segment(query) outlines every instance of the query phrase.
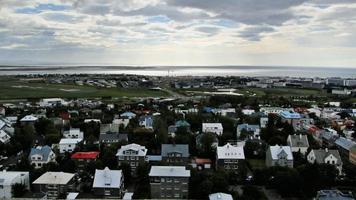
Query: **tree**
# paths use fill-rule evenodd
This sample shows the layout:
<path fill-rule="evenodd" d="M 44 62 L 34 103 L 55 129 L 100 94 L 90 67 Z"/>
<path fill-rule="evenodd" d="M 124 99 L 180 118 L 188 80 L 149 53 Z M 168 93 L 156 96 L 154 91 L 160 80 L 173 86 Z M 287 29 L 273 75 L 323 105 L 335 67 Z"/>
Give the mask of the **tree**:
<path fill-rule="evenodd" d="M 15 183 L 17 184 L 12 185 L 12 191 L 11 189 L 12 195 L 12 197 L 18 198 L 23 196 L 27 191 L 26 187 L 25 185 L 20 183 Z"/>
<path fill-rule="evenodd" d="M 131 183 L 132 175 L 131 176 L 132 173 L 130 165 L 126 162 L 122 162 L 124 163 L 121 163 L 120 167 L 118 168 L 122 170 L 124 177 L 124 184 L 127 186 Z"/>
<path fill-rule="evenodd" d="M 266 196 L 265 195 L 258 187 L 254 186 L 247 185 L 249 186 L 245 186 L 242 188 L 243 192 L 242 196 L 241 197 L 242 200 L 267 200 Z"/>

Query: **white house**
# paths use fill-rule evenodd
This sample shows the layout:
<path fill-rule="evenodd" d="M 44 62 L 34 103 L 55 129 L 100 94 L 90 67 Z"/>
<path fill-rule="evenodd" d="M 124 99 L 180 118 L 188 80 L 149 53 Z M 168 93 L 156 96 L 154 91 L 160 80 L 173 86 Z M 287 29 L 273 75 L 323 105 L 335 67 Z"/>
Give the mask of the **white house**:
<path fill-rule="evenodd" d="M 79 128 L 71 128 L 70 130 L 66 131 L 63 132 L 63 136 L 66 138 L 71 138 L 84 139 L 84 133 L 82 131 L 81 132 Z"/>
<path fill-rule="evenodd" d="M 38 118 L 32 115 L 28 115 L 26 116 L 21 119 L 20 120 L 21 123 L 24 124 L 33 124 L 38 121 Z"/>
<path fill-rule="evenodd" d="M 223 127 L 221 123 L 203 123 L 202 126 L 202 132 L 205 133 L 214 133 L 219 136 L 223 134 Z"/>
<path fill-rule="evenodd" d="M 45 98 L 47 99 L 42 99 L 39 103 L 40 106 L 43 107 L 53 107 L 59 105 L 67 105 L 68 103 L 64 100 L 60 98 Z"/>
<path fill-rule="evenodd" d="M 8 143 L 9 141 L 10 143 L 11 136 L 3 130 L 0 130 L 0 142 L 4 144 Z"/>
<path fill-rule="evenodd" d="M 217 147 L 216 158 L 216 167 L 220 167 L 225 169 L 226 170 L 236 170 L 239 168 L 240 162 L 240 161 L 245 160 L 245 158 L 243 146 L 236 146 L 232 145 L 229 143 L 225 144 L 227 145 Z"/>
<path fill-rule="evenodd" d="M 256 112 L 254 111 L 256 110 L 248 109 L 243 109 L 242 112 L 244 115 L 251 115 Z"/>
<path fill-rule="evenodd" d="M 342 171 L 342 161 L 338 150 L 330 150 L 326 148 L 327 149 L 312 149 L 307 156 L 307 159 L 309 163 L 328 164 L 334 165 L 339 171 L 340 175 Z"/>
<path fill-rule="evenodd" d="M 260 127 L 262 128 L 266 128 L 268 123 L 268 117 L 261 117 L 260 120 Z"/>
<path fill-rule="evenodd" d="M 82 139 L 76 138 L 62 138 L 59 143 L 59 145 L 60 153 L 71 152 L 73 152 L 77 145 L 79 143 L 83 140 Z"/>
<path fill-rule="evenodd" d="M 30 151 L 29 158 L 30 164 L 34 166 L 36 168 L 40 168 L 45 164 L 46 164 L 50 162 L 55 162 L 55 158 L 56 158 L 55 154 L 49 146 L 38 146 L 34 148 L 31 148 L 31 153 Z"/>
<path fill-rule="evenodd" d="M 29 176 L 29 172 L 13 171 L 0 171 L 0 199 L 11 199 L 12 197 L 12 186 L 16 184 L 23 184 L 27 190 L 30 190 Z"/>
<path fill-rule="evenodd" d="M 288 146 L 282 146 L 277 145 L 273 146 L 270 146 L 266 152 L 266 166 L 268 167 L 277 166 L 288 167 L 293 168 L 293 160 L 294 160 L 292 152 L 290 147 Z"/>
<path fill-rule="evenodd" d="M 122 170 L 111 170 L 107 167 L 103 170 L 96 169 L 93 184 L 93 188 L 94 194 L 102 196 L 115 197 L 119 198 L 122 197 L 124 188 L 124 178 L 122 172 Z"/>
<path fill-rule="evenodd" d="M 218 192 L 220 193 L 214 193 L 209 195 L 209 200 L 233 200 L 233 198 L 231 194 L 224 193 Z"/>

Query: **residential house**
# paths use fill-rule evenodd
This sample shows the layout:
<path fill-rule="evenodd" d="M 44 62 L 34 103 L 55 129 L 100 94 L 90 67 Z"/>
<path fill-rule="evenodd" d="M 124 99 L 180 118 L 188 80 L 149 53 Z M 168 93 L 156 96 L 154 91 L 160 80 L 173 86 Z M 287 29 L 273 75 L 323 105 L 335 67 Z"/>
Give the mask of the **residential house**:
<path fill-rule="evenodd" d="M 243 130 L 253 134 L 254 137 L 258 137 L 260 133 L 260 126 L 258 125 L 250 125 L 245 123 L 243 124 L 239 124 L 237 127 L 237 138 L 241 138 L 240 137 Z"/>
<path fill-rule="evenodd" d="M 38 120 L 38 118 L 32 115 L 28 115 L 26 116 L 21 119 L 20 118 L 20 123 L 23 125 L 34 125 Z"/>
<path fill-rule="evenodd" d="M 131 167 L 132 173 L 134 173 L 137 167 L 141 163 L 146 162 L 148 161 L 147 156 L 147 151 L 148 151 L 146 147 L 133 143 L 131 144 L 125 145 L 118 149 L 116 156 L 118 157 L 118 164 L 119 166 L 125 163 L 129 164 Z"/>
<path fill-rule="evenodd" d="M 0 171 L 0 199 L 10 199 L 13 197 L 12 192 L 12 186 L 16 184 L 23 184 L 27 190 L 30 190 L 29 176 L 29 172 L 15 171 Z"/>
<path fill-rule="evenodd" d="M 274 146 L 270 146 L 266 152 L 266 166 L 268 167 L 277 166 L 288 167 L 293 168 L 293 155 L 290 146 L 282 146 L 276 145 Z"/>
<path fill-rule="evenodd" d="M 45 98 L 47 99 L 43 99 L 39 102 L 39 106 L 42 107 L 53 107 L 57 106 L 66 105 L 69 104 L 64 100 L 60 98 Z"/>
<path fill-rule="evenodd" d="M 81 132 L 79 128 L 70 128 L 70 130 L 66 131 L 63 132 L 63 137 L 67 138 L 78 139 L 84 139 L 84 133 L 82 131 Z"/>
<path fill-rule="evenodd" d="M 143 115 L 145 116 L 140 116 L 139 121 L 139 126 L 143 127 L 147 129 L 153 129 L 153 117 L 151 116 Z"/>
<path fill-rule="evenodd" d="M 290 112 L 288 111 L 293 111 L 293 108 L 289 108 L 275 107 L 261 107 L 260 110 L 260 112 L 263 112 L 267 117 L 269 113 L 270 114 L 280 114 L 280 113 L 285 111 Z"/>
<path fill-rule="evenodd" d="M 136 117 L 136 114 L 132 112 L 125 112 L 121 114 L 120 117 L 125 118 L 131 119 Z"/>
<path fill-rule="evenodd" d="M 71 159 L 75 162 L 77 167 L 80 171 L 84 170 L 87 165 L 92 162 L 95 162 L 99 156 L 100 152 L 94 151 L 90 151 L 92 152 L 76 152 L 71 155 Z"/>
<path fill-rule="evenodd" d="M 325 130 L 324 130 L 320 132 L 320 136 L 322 144 L 323 147 L 326 148 L 330 148 L 335 146 L 335 142 L 339 137 L 337 133 L 336 134 L 332 132 Z"/>
<path fill-rule="evenodd" d="M 11 138 L 11 137 L 8 133 L 3 130 L 0 130 L 0 142 L 4 144 L 9 143 Z"/>
<path fill-rule="evenodd" d="M 59 147 L 60 153 L 70 152 L 70 153 L 74 151 L 77 146 L 77 144 L 81 142 L 82 140 L 83 139 L 73 138 L 75 139 L 69 138 L 62 138 L 59 143 Z"/>
<path fill-rule="evenodd" d="M 266 128 L 268 123 L 268 117 L 261 117 L 260 120 L 260 127 L 262 128 Z"/>
<path fill-rule="evenodd" d="M 356 146 L 356 142 L 353 141 L 349 139 L 343 137 L 339 137 L 335 142 L 335 144 L 338 149 L 341 156 L 343 156 L 343 158 L 349 159 L 349 154 L 351 149 Z"/>
<path fill-rule="evenodd" d="M 151 193 L 151 198 L 158 199 L 187 199 L 188 197 L 190 170 L 188 170 L 182 166 L 152 166 L 149 175 L 150 179 Z"/>
<path fill-rule="evenodd" d="M 111 198 L 120 198 L 123 196 L 124 188 L 124 177 L 122 171 L 123 170 L 110 170 L 107 166 L 104 170 L 96 169 L 93 184 L 93 193 L 98 196 L 101 196 Z"/>
<path fill-rule="evenodd" d="M 215 133 L 216 135 L 221 136 L 223 133 L 223 127 L 221 123 L 202 123 L 202 132 L 205 133 Z"/>
<path fill-rule="evenodd" d="M 284 111 L 280 113 L 279 114 L 280 118 L 281 117 L 282 122 L 286 122 L 290 124 L 299 123 L 301 118 L 301 115 L 300 114 L 293 111 Z"/>
<path fill-rule="evenodd" d="M 301 134 L 297 135 L 289 135 L 287 139 L 287 144 L 291 147 L 291 151 L 294 152 L 299 152 L 305 155 L 309 147 L 309 143 L 308 140 L 307 135 L 304 135 Z"/>
<path fill-rule="evenodd" d="M 214 193 L 209 195 L 209 200 L 233 200 L 233 198 L 231 194 L 224 193 L 218 192 L 220 193 Z"/>
<path fill-rule="evenodd" d="M 317 192 L 316 200 L 354 200 L 354 198 L 351 192 L 347 193 L 344 193 L 338 190 L 321 190 Z"/>
<path fill-rule="evenodd" d="M 342 164 L 343 164 L 339 153 L 338 150 L 330 150 L 326 148 L 324 149 L 312 149 L 307 156 L 307 159 L 309 163 L 328 164 L 334 165 L 339 172 L 340 175 L 342 172 Z"/>
<path fill-rule="evenodd" d="M 217 147 L 216 158 L 216 167 L 220 167 L 225 169 L 226 170 L 237 170 L 241 164 L 242 161 L 245 160 L 244 150 L 242 146 L 234 146 L 229 143 L 225 144 L 227 145 Z"/>
<path fill-rule="evenodd" d="M 356 164 L 356 146 L 353 146 L 350 150 L 349 155 L 349 159 L 350 163 L 354 164 L 355 166 Z"/>
<path fill-rule="evenodd" d="M 191 164 L 192 168 L 200 170 L 211 169 L 212 167 L 212 163 L 211 159 L 203 158 L 194 157 L 191 161 Z"/>
<path fill-rule="evenodd" d="M 245 115 L 251 115 L 255 113 L 255 110 L 251 109 L 242 109 L 242 111 L 241 112 Z"/>
<path fill-rule="evenodd" d="M 99 142 L 102 143 L 108 144 L 108 145 L 116 143 L 120 141 L 128 141 L 128 135 L 123 133 L 101 133 L 99 136 Z"/>
<path fill-rule="evenodd" d="M 168 135 L 171 137 L 175 137 L 175 135 L 179 128 L 180 129 L 184 129 L 188 132 L 190 132 L 190 124 L 185 120 L 179 120 L 174 124 L 176 125 L 172 125 L 168 127 Z"/>
<path fill-rule="evenodd" d="M 46 172 L 38 178 L 32 183 L 34 188 L 34 191 L 40 193 L 44 193 L 46 194 L 48 199 L 61 199 L 66 197 L 68 192 L 73 191 L 75 191 L 75 174 L 62 172 Z"/>
<path fill-rule="evenodd" d="M 55 162 L 56 156 L 55 154 L 50 147 L 46 145 L 47 146 L 39 146 L 32 148 L 31 149 L 30 153 L 28 158 L 31 165 L 32 165 L 36 168 L 41 168 L 42 166 L 51 162 Z"/>
<path fill-rule="evenodd" d="M 189 145 L 185 144 L 162 144 L 161 153 L 162 157 L 162 161 L 163 161 L 169 165 L 185 165 L 188 163 L 189 159 Z"/>

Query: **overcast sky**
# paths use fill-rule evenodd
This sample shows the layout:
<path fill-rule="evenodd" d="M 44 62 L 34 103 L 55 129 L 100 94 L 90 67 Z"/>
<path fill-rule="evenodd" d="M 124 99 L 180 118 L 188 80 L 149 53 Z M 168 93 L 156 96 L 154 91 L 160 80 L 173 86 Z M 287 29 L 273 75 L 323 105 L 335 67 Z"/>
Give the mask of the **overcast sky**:
<path fill-rule="evenodd" d="M 100 64 L 123 65 L 248 65 L 311 66 L 329 66 L 356 67 L 356 0 L 164 0 L 0 0 L 0 64 Z"/>

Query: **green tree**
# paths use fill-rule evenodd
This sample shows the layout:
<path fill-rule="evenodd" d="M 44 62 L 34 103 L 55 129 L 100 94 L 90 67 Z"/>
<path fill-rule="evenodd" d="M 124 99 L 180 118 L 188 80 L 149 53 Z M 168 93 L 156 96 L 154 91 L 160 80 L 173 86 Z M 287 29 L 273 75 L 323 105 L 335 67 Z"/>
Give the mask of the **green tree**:
<path fill-rule="evenodd" d="M 12 195 L 12 197 L 18 198 L 23 196 L 27 191 L 26 187 L 25 185 L 20 183 L 15 183 L 17 184 L 12 185 L 12 191 L 11 189 Z"/>

